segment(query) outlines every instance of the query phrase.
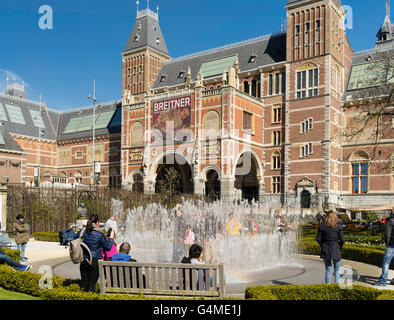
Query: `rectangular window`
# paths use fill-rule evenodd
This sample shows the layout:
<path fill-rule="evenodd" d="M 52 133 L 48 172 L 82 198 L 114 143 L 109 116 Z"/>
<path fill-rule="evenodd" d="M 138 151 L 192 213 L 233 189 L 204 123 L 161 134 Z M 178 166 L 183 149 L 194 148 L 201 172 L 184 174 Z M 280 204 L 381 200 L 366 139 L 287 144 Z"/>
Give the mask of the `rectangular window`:
<path fill-rule="evenodd" d="M 306 23 L 306 28 L 305 41 L 306 45 L 309 45 L 310 43 L 310 23 Z"/>
<path fill-rule="evenodd" d="M 280 92 L 280 75 L 278 72 L 275 76 L 275 94 L 279 94 Z"/>
<path fill-rule="evenodd" d="M 281 167 L 281 159 L 280 155 L 277 155 L 275 154 L 272 159 L 272 169 L 275 170 L 279 170 Z"/>
<path fill-rule="evenodd" d="M 314 68 L 316 69 L 311 69 L 307 71 L 301 71 L 297 72 L 297 99 L 316 96 L 318 95 L 318 87 L 317 89 L 319 82 L 318 76 L 319 78 L 318 68 Z"/>
<path fill-rule="evenodd" d="M 308 144 L 301 147 L 300 156 L 302 158 L 308 157 L 308 156 L 312 155 L 313 150 L 312 149 L 312 143 L 308 143 Z"/>
<path fill-rule="evenodd" d="M 306 120 L 301 123 L 301 133 L 304 134 L 310 132 L 313 128 L 313 120 L 314 119 L 310 118 Z"/>
<path fill-rule="evenodd" d="M 273 143 L 275 146 L 279 146 L 281 143 L 281 131 L 274 131 L 273 134 Z"/>
<path fill-rule="evenodd" d="M 269 95 L 273 95 L 273 76 L 271 73 L 269 76 Z"/>
<path fill-rule="evenodd" d="M 368 164 L 366 163 L 356 163 L 352 164 L 352 192 L 356 194 L 363 193 L 368 193 Z"/>
<path fill-rule="evenodd" d="M 295 37 L 295 47 L 298 48 L 300 47 L 300 26 L 296 26 Z"/>
<path fill-rule="evenodd" d="M 252 133 L 253 127 L 253 115 L 251 113 L 243 111 L 243 130 L 248 132 L 251 133 Z"/>
<path fill-rule="evenodd" d="M 274 194 L 278 194 L 281 193 L 281 177 L 273 177 L 272 180 L 272 191 Z"/>
<path fill-rule="evenodd" d="M 286 92 L 286 72 L 282 72 L 282 93 L 285 94 Z"/>
<path fill-rule="evenodd" d="M 273 123 L 277 123 L 281 122 L 281 107 L 279 106 L 274 106 L 273 109 Z"/>
<path fill-rule="evenodd" d="M 320 33 L 321 35 L 320 31 L 321 25 L 320 20 L 317 20 L 316 23 L 316 42 L 319 43 L 320 41 Z"/>

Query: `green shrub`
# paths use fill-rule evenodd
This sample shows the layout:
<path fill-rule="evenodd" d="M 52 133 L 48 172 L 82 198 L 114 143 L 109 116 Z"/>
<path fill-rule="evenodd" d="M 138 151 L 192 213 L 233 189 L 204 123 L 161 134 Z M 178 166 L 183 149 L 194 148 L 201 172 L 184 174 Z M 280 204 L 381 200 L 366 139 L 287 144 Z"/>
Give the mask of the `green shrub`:
<path fill-rule="evenodd" d="M 20 259 L 20 252 L 19 250 L 3 249 L 1 250 L 13 260 L 15 261 L 19 261 Z"/>
<path fill-rule="evenodd" d="M 369 288 L 361 286 L 355 286 L 351 289 L 341 289 L 340 285 L 332 284 L 324 284 L 320 285 L 299 286 L 297 285 L 281 286 L 267 286 L 247 287 L 245 294 L 245 299 L 264 300 L 376 300 L 382 293 L 382 291 L 373 288 Z"/>
<path fill-rule="evenodd" d="M 41 241 L 54 242 L 58 242 L 60 241 L 58 232 L 37 232 L 32 234 L 35 240 Z"/>
<path fill-rule="evenodd" d="M 392 291 L 388 292 L 385 292 L 376 299 L 379 300 L 384 300 L 388 301 L 389 300 L 394 300 L 394 292 Z"/>

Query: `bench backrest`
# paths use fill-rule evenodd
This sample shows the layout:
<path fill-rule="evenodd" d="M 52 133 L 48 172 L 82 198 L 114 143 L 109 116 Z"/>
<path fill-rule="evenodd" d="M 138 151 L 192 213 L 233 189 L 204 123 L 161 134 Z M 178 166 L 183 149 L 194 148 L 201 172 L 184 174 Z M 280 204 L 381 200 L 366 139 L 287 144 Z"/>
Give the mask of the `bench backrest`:
<path fill-rule="evenodd" d="M 225 287 L 224 270 L 223 265 L 211 265 L 205 264 L 201 265 L 189 264 L 172 264 L 150 263 L 118 262 L 100 260 L 99 264 L 100 286 L 102 294 L 115 293 L 143 294 L 147 295 L 190 296 L 225 297 Z"/>

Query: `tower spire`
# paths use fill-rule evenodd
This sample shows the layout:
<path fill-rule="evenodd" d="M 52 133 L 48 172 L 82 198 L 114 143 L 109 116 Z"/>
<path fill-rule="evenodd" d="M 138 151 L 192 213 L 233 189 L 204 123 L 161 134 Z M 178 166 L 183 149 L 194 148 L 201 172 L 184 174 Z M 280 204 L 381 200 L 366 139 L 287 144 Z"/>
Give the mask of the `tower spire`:
<path fill-rule="evenodd" d="M 391 20 L 390 15 L 391 15 L 390 2 L 389 0 L 386 0 L 386 10 L 385 23 L 384 21 L 385 25 L 387 23 L 391 24 Z"/>
<path fill-rule="evenodd" d="M 139 0 L 136 1 L 137 9 L 137 15 L 139 11 Z"/>

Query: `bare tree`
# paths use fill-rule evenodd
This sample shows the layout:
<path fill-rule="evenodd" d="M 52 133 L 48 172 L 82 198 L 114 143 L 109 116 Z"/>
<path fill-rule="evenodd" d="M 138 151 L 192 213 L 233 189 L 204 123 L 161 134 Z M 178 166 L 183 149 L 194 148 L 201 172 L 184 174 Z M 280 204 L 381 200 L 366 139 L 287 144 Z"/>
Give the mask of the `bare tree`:
<path fill-rule="evenodd" d="M 158 185 L 161 193 L 168 194 L 170 199 L 169 198 L 170 203 L 171 201 L 172 196 L 176 194 L 180 190 L 181 186 L 181 177 L 178 171 L 173 167 L 168 167 L 170 168 L 165 168 L 164 178 L 160 180 Z"/>
<path fill-rule="evenodd" d="M 350 84 L 352 88 L 357 90 L 352 98 L 352 103 L 357 109 L 357 113 L 347 125 L 344 131 L 344 137 L 346 142 L 352 144 L 357 144 L 361 143 L 368 144 L 372 147 L 372 152 L 370 158 L 371 162 L 379 156 L 387 157 L 386 160 L 390 159 L 391 154 L 383 155 L 379 148 L 384 140 L 390 139 L 394 139 L 393 121 L 394 113 L 393 99 L 394 93 L 394 50 L 383 52 L 377 52 L 373 60 L 365 64 L 360 71 L 362 74 L 356 82 Z M 391 165 L 386 161 L 384 167 Z"/>

